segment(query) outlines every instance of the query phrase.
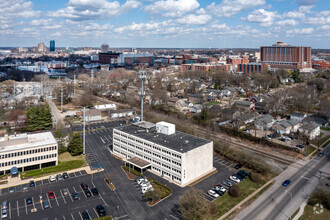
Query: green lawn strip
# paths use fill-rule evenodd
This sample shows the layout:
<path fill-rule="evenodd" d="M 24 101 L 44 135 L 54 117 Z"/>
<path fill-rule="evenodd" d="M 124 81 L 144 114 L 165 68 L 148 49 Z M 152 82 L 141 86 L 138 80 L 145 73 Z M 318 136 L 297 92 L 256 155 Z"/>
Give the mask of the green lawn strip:
<path fill-rule="evenodd" d="M 313 152 L 313 150 L 314 152 L 316 148 L 315 148 L 311 146 L 307 146 L 306 152 L 306 156 L 307 156 Z"/>
<path fill-rule="evenodd" d="M 319 150 L 318 150 L 314 152 L 311 157 L 313 157 L 319 153 L 321 151 Z"/>
<path fill-rule="evenodd" d="M 241 182 L 238 184 L 241 190 L 241 196 L 237 198 L 231 197 L 228 193 L 228 192 L 223 195 L 225 196 L 219 197 L 213 202 L 217 205 L 218 213 L 215 215 L 210 217 L 209 219 L 217 219 L 233 208 L 236 205 L 247 197 L 259 188 L 264 184 L 267 182 L 263 181 L 260 183 L 255 183 L 253 182 L 249 179 L 245 179 L 245 180 Z"/>
<path fill-rule="evenodd" d="M 291 217 L 292 220 L 298 213 L 300 209 L 300 206 L 293 214 Z"/>
<path fill-rule="evenodd" d="M 71 161 L 67 161 L 63 162 L 59 161 L 58 165 L 41 169 L 28 171 L 26 172 L 21 173 L 21 179 L 27 178 L 31 177 L 36 178 L 49 175 L 51 174 L 58 173 L 75 169 L 82 167 L 85 165 L 85 161 L 83 160 L 73 160 Z"/>
<path fill-rule="evenodd" d="M 323 208 L 323 212 L 319 214 L 314 213 L 313 206 L 309 205 L 306 205 L 304 211 L 304 212 L 299 219 L 300 220 L 324 220 L 329 219 L 330 214 L 330 210 Z"/>
<path fill-rule="evenodd" d="M 93 220 L 112 220 L 112 217 L 110 216 L 104 216 L 102 217 L 96 218 Z"/>
<path fill-rule="evenodd" d="M 0 185 L 8 183 L 8 181 L 0 181 Z"/>
<path fill-rule="evenodd" d="M 323 148 L 327 146 L 329 143 L 330 145 L 330 140 L 329 140 L 324 144 L 323 144 L 322 148 L 323 146 Z"/>
<path fill-rule="evenodd" d="M 330 131 L 330 127 L 320 127 L 321 130 Z"/>

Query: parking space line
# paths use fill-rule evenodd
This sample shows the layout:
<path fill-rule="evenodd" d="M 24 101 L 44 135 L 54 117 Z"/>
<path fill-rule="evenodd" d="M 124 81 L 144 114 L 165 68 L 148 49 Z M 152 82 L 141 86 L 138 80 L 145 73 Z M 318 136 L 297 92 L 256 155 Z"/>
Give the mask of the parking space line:
<path fill-rule="evenodd" d="M 62 192 L 63 191 L 60 191 L 63 199 L 66 205 L 66 201 Z"/>
<path fill-rule="evenodd" d="M 78 212 L 81 219 L 82 220 L 83 220 L 82 216 L 80 212 Z"/>
<path fill-rule="evenodd" d="M 91 218 L 93 219 L 87 209 L 86 210 L 86 211 Z"/>
<path fill-rule="evenodd" d="M 63 220 L 65 220 L 65 216 L 63 216 Z"/>
<path fill-rule="evenodd" d="M 25 202 L 26 215 L 28 215 L 27 206 L 26 199 Z"/>
<path fill-rule="evenodd" d="M 50 202 L 50 200 L 47 193 L 46 192 L 46 197 L 47 195 L 48 202 L 50 206 L 51 209 L 52 207 L 52 206 Z"/>
<path fill-rule="evenodd" d="M 56 194 L 55 193 L 54 191 L 55 199 L 56 200 L 58 207 L 59 205 Z"/>
<path fill-rule="evenodd" d="M 32 203 L 35 210 L 34 198 L 32 196 Z"/>
<path fill-rule="evenodd" d="M 17 200 L 17 211 L 19 217 L 19 205 Z"/>
<path fill-rule="evenodd" d="M 72 195 L 70 191 L 69 190 L 68 188 L 69 196 L 70 198 L 73 203 Z"/>
<path fill-rule="evenodd" d="M 100 217 L 96 211 L 94 207 L 93 209 L 98 218 Z"/>
<path fill-rule="evenodd" d="M 74 186 L 73 187 L 74 190 L 77 194 L 77 192 Z"/>
<path fill-rule="evenodd" d="M 72 220 L 75 220 L 72 213 L 71 214 Z"/>
<path fill-rule="evenodd" d="M 10 201 L 8 205 L 9 211 L 9 217 L 11 220 L 11 214 Z"/>
<path fill-rule="evenodd" d="M 82 175 L 83 175 L 81 172 L 81 171 L 78 172 Z"/>
<path fill-rule="evenodd" d="M 75 177 L 77 177 L 76 173 L 74 172 Z"/>

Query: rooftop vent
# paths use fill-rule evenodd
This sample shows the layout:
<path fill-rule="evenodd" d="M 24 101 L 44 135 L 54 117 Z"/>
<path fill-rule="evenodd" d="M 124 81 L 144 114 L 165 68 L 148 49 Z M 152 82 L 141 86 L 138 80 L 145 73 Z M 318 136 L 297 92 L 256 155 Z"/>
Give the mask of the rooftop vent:
<path fill-rule="evenodd" d="M 189 142 L 189 140 L 185 140 L 185 143 L 188 144 Z"/>

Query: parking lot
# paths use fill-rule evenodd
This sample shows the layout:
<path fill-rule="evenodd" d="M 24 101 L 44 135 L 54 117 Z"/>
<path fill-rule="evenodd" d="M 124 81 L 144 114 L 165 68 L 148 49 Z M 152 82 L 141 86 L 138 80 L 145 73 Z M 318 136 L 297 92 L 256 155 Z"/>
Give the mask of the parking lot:
<path fill-rule="evenodd" d="M 52 182 L 47 179 L 41 181 L 37 181 L 35 187 L 31 187 L 26 184 L 15 188 L 19 189 L 14 191 L 10 188 L 1 189 L 2 193 L 0 198 L 0 202 L 8 201 L 8 219 L 45 219 L 43 218 L 52 219 L 80 219 L 81 212 L 86 210 L 89 214 L 91 218 L 95 218 L 99 217 L 95 207 L 101 203 L 107 210 L 107 205 L 102 197 L 102 192 L 98 195 L 93 195 L 88 198 L 85 194 L 80 185 L 80 183 L 84 183 L 88 184 L 89 188 L 96 187 L 92 181 L 91 176 L 84 171 L 79 171 L 81 172 L 70 173 L 68 179 Z M 74 192 L 78 194 L 79 199 L 75 200 L 71 197 Z M 55 196 L 54 198 L 49 198 L 48 193 L 49 191 L 53 191 Z M 49 208 L 44 208 L 42 201 L 47 201 L 49 204 Z M 27 198 L 31 198 L 32 202 L 31 204 L 27 204 Z M 68 194 L 64 195 L 64 189 L 68 189 Z"/>

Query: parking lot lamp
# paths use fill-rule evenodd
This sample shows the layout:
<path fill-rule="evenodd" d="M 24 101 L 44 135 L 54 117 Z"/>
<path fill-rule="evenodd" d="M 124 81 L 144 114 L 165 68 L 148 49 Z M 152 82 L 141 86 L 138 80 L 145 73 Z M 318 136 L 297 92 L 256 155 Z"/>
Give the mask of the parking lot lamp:
<path fill-rule="evenodd" d="M 83 109 L 83 155 L 85 155 L 85 124 L 86 120 L 85 115 L 85 106 Z"/>

